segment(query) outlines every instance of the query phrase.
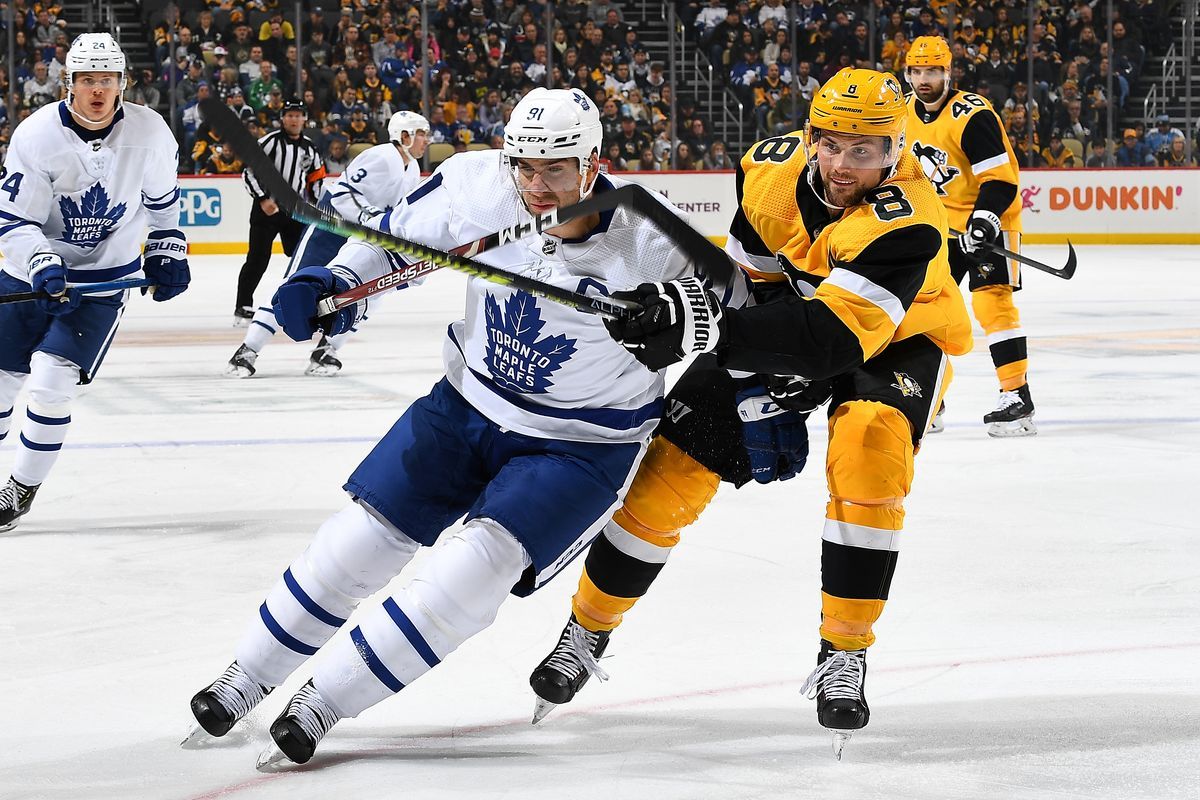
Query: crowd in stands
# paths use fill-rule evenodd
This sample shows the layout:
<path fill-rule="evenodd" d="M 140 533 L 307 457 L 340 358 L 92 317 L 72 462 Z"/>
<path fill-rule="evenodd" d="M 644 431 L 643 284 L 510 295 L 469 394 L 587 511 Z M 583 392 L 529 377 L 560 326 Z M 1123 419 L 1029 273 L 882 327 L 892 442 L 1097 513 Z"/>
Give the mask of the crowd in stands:
<path fill-rule="evenodd" d="M 421 41 L 428 42 L 431 139 L 435 160 L 468 148 L 499 147 L 513 105 L 534 86 L 578 87 L 598 104 L 604 129 L 604 159 L 611 170 L 732 169 L 738 156 L 711 134 L 712 112 L 682 92 L 673 98 L 664 64 L 652 58 L 616 0 L 562 0 L 553 5 L 553 30 L 547 30 L 545 5 L 517 0 L 436 0 L 428 5 L 429 32 L 422 34 L 420 3 L 403 0 L 306 0 L 298 37 L 291 3 L 274 0 L 180 0 L 174 5 L 143 4 L 155 65 L 131 70 L 124 98 L 171 113 L 181 144 L 181 172 L 238 173 L 243 164 L 203 121 L 198 102 L 214 96 L 232 108 L 256 134 L 278 128 L 285 102 L 300 102 L 308 109 L 308 135 L 320 146 L 330 172 L 339 172 L 358 149 L 384 140 L 387 121 L 396 110 L 422 110 Z M 1023 163 L 1041 166 L 1181 166 L 1187 163 L 1182 131 L 1162 121 L 1147 131 L 1128 99 L 1148 59 L 1164 51 L 1167 37 L 1161 0 L 1120 0 L 1113 5 L 1113 54 L 1108 52 L 1101 4 L 1084 0 L 1041 2 L 1033 26 L 1015 0 L 871 0 L 853 2 L 798 0 L 794 53 L 785 0 L 676 0 L 680 18 L 723 82 L 743 100 L 755 137 L 802 128 L 814 91 L 841 66 L 879 67 L 903 77 L 905 52 L 917 36 L 940 33 L 952 42 L 954 84 L 988 98 L 998 110 Z M 0 86 L 13 101 L 18 121 L 40 105 L 65 97 L 64 60 L 69 43 L 60 5 L 22 0 L 11 1 L 17 22 L 14 78 L 0 65 Z M 0 149 L 6 146 L 10 130 L 6 109 L 0 112 Z M 1119 138 L 1110 144 L 1105 137 L 1110 104 Z M 1027 43 L 1033 44 L 1033 87 L 1028 86 Z M 1113 98 L 1107 90 L 1110 63 L 1114 72 Z M 672 112 L 677 144 L 672 151 Z"/>
<path fill-rule="evenodd" d="M 1094 0 L 1051 0 L 1037 4 L 1031 26 L 1025 4 L 1014 0 L 876 0 L 853 2 L 799 0 L 796 6 L 796 47 L 791 48 L 789 10 L 782 0 L 739 1 L 687 0 L 679 4 L 681 15 L 700 48 L 726 84 L 753 113 L 758 136 L 794 130 L 805 119 L 814 89 L 846 65 L 891 71 L 903 81 L 906 51 L 919 35 L 941 35 L 950 43 L 954 58 L 951 68 L 954 87 L 987 97 L 1000 114 L 1022 164 L 1031 166 L 1152 165 L 1175 166 L 1186 164 L 1184 132 L 1161 123 L 1148 133 L 1140 121 L 1141 108 L 1132 108 L 1129 100 L 1148 59 L 1164 53 L 1169 42 L 1164 0 L 1117 0 L 1109 23 L 1103 17 L 1108 4 Z M 1119 141 L 1110 143 L 1105 138 L 1110 107 Z M 1111 25 L 1113 45 L 1109 54 L 1106 24 Z M 1107 86 L 1110 66 L 1114 73 L 1111 97 Z M 1033 82 L 1029 84 L 1031 50 Z"/>

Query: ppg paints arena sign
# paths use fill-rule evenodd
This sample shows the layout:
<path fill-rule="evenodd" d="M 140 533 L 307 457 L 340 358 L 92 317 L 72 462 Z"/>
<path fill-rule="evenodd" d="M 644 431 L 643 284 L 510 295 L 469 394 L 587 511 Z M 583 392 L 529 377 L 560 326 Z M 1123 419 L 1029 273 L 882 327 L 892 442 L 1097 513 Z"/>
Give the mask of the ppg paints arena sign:
<path fill-rule="evenodd" d="M 1149 169 L 1117 170 L 1026 170 L 1021 173 L 1024 239 L 1028 243 L 1060 243 L 1069 238 L 1075 243 L 1200 243 L 1200 170 Z M 186 229 L 193 253 L 245 253 L 251 200 L 239 176 L 197 178 L 182 176 L 181 225 Z M 620 174 L 666 195 L 699 231 L 722 244 L 736 207 L 734 172 L 693 172 L 635 173 Z"/>

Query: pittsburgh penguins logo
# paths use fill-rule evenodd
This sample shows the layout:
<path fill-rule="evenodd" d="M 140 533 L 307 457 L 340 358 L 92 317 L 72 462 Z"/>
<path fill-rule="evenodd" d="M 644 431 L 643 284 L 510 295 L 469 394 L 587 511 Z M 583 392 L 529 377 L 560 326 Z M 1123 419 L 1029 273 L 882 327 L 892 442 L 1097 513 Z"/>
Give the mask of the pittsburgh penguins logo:
<path fill-rule="evenodd" d="M 898 389 L 903 397 L 922 397 L 922 387 L 913 379 L 905 373 L 899 372 L 894 372 L 896 383 L 891 384 L 892 387 Z"/>
<path fill-rule="evenodd" d="M 945 196 L 949 193 L 943 188 L 958 176 L 961 172 L 958 168 L 947 165 L 948 153 L 931 145 L 926 145 L 914 140 L 912 150 L 926 176 L 933 184 L 939 196 Z"/>

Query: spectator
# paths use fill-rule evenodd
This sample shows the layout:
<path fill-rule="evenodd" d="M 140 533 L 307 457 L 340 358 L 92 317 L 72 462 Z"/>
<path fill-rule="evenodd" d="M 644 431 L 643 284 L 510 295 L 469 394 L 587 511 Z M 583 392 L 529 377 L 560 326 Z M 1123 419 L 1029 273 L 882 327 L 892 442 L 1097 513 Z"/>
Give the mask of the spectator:
<path fill-rule="evenodd" d="M 1173 141 L 1177 139 L 1181 141 L 1185 139 L 1183 132 L 1177 128 L 1171 126 L 1170 119 L 1167 114 L 1163 113 L 1156 116 L 1156 127 L 1147 133 L 1144 140 L 1151 153 L 1158 157 L 1168 152 Z"/>
<path fill-rule="evenodd" d="M 355 105 L 351 112 L 349 123 L 345 125 L 344 129 L 350 144 L 368 144 L 373 145 L 378 143 L 376 131 L 368 119 L 367 108 L 362 105 Z"/>
<path fill-rule="evenodd" d="M 134 75 L 129 87 L 124 94 L 124 98 L 132 102 L 152 108 L 157 108 L 160 101 L 160 92 L 155 81 L 153 71 L 149 69 L 143 69 Z"/>
<path fill-rule="evenodd" d="M 603 137 L 605 141 L 611 141 L 617 138 L 621 131 L 621 120 L 618 103 L 616 99 L 608 98 L 601 107 L 600 123 L 602 127 Z"/>
<path fill-rule="evenodd" d="M 727 154 L 724 142 L 720 140 L 715 140 L 704 157 L 702 164 L 703 170 L 732 170 L 737 167 Z"/>
<path fill-rule="evenodd" d="M 726 20 L 728 13 L 722 0 L 709 0 L 709 5 L 698 12 L 694 23 L 701 40 L 709 38 L 717 26 Z"/>
<path fill-rule="evenodd" d="M 651 113 L 649 107 L 644 103 L 641 90 L 635 86 L 629 91 L 626 102 L 621 105 L 620 110 L 622 114 L 632 117 L 640 128 L 648 129 L 651 122 Z"/>
<path fill-rule="evenodd" d="M 621 146 L 618 142 L 613 142 L 606 147 L 605 156 L 602 161 L 606 166 L 608 171 L 612 172 L 627 171 L 627 164 L 622 152 Z"/>
<path fill-rule="evenodd" d="M 283 84 L 274 75 L 273 63 L 264 59 L 259 64 L 259 77 L 250 82 L 247 92 L 249 105 L 257 111 L 261 111 L 265 106 L 271 93 L 277 90 L 282 96 L 283 90 Z"/>
<path fill-rule="evenodd" d="M 1090 146 L 1091 152 L 1085 162 L 1085 166 L 1089 168 L 1104 168 L 1116 166 L 1115 158 L 1108 152 L 1106 140 L 1101 138 L 1092 141 Z"/>
<path fill-rule="evenodd" d="M 624 162 L 633 162 L 637 160 L 643 150 L 651 146 L 651 140 L 647 133 L 637 128 L 636 120 L 631 116 L 625 115 L 620 117 L 620 129 L 614 137 L 605 139 L 605 141 L 617 146 Z"/>
<path fill-rule="evenodd" d="M 49 76 L 48 68 L 46 63 L 39 61 L 34 65 L 33 75 L 24 82 L 22 89 L 25 107 L 31 110 L 35 110 L 46 104 L 57 101 L 60 93 L 60 85 Z"/>
<path fill-rule="evenodd" d="M 748 99 L 752 98 L 754 89 L 758 83 L 764 79 L 767 72 L 759 60 L 759 52 L 752 48 L 743 52 L 740 59 L 734 64 L 729 74 L 731 85 Z"/>
<path fill-rule="evenodd" d="M 261 72 L 261 64 L 263 60 L 261 45 L 255 44 L 250 47 L 248 60 L 239 64 L 239 73 L 241 77 L 242 83 L 246 86 L 259 79 Z"/>
<path fill-rule="evenodd" d="M 1042 150 L 1042 156 L 1047 166 L 1057 168 L 1068 168 L 1077 166 L 1073 153 L 1064 145 L 1061 132 L 1055 128 L 1050 134 L 1048 146 Z"/>
<path fill-rule="evenodd" d="M 1159 153 L 1157 157 L 1159 166 L 1175 168 L 1195 167 L 1200 165 L 1200 161 L 1195 153 L 1189 158 L 1187 154 L 1187 143 L 1185 137 L 1181 136 L 1170 139 L 1168 149 Z"/>
<path fill-rule="evenodd" d="M 1155 157 L 1144 142 L 1140 140 L 1135 129 L 1129 128 L 1124 131 L 1122 144 L 1117 149 L 1115 153 L 1116 166 L 1131 168 L 1153 166 L 1157 164 Z"/>
<path fill-rule="evenodd" d="M 764 4 L 760 5 L 758 11 L 757 19 L 759 27 L 764 27 L 769 20 L 774 20 L 777 28 L 782 29 L 788 25 L 788 13 L 781 0 L 767 0 Z"/>
<path fill-rule="evenodd" d="M 196 40 L 202 47 L 206 44 L 217 45 L 223 43 L 224 34 L 217 29 L 214 23 L 212 11 L 206 8 L 200 11 L 193 33 Z"/>
<path fill-rule="evenodd" d="M 697 162 L 687 142 L 680 142 L 675 151 L 675 169 L 680 170 L 693 171 L 697 169 Z"/>
<path fill-rule="evenodd" d="M 197 93 L 180 111 L 183 136 L 183 145 L 182 152 L 194 169 L 194 163 L 191 163 L 190 155 L 194 149 L 198 130 L 203 121 L 203 116 L 199 106 L 200 102 L 209 98 L 211 94 L 210 87 L 207 82 L 201 81 L 197 86 Z"/>
<path fill-rule="evenodd" d="M 1093 127 L 1082 118 L 1083 108 L 1080 100 L 1072 100 L 1067 102 L 1066 107 L 1067 116 L 1060 126 L 1065 137 L 1074 139 L 1080 142 L 1081 144 L 1090 140 L 1093 132 Z"/>
<path fill-rule="evenodd" d="M 789 86 L 782 81 L 778 63 L 768 65 L 766 77 L 754 89 L 754 108 L 759 130 L 767 131 L 767 117 L 774 108 L 776 104 L 782 100 L 790 102 L 791 91 Z"/>
<path fill-rule="evenodd" d="M 177 108 L 181 108 L 194 99 L 197 93 L 199 84 L 204 81 L 202 61 L 194 60 L 189 63 L 185 75 L 177 82 L 175 87 Z"/>
<path fill-rule="evenodd" d="M 813 95 L 821 85 L 811 73 L 812 63 L 807 61 L 800 61 L 798 64 L 798 70 L 795 82 L 801 97 L 807 102 L 811 102 Z"/>
<path fill-rule="evenodd" d="M 261 47 L 251 40 L 249 25 L 239 24 L 233 27 L 233 38 L 225 44 L 229 54 L 230 62 L 239 66 L 251 60 L 251 49 L 255 46 L 259 47 L 259 60 L 261 60 Z"/>
<path fill-rule="evenodd" d="M 639 159 L 634 163 L 626 166 L 632 171 L 658 171 L 662 169 L 661 165 L 655 157 L 653 147 L 644 147 L 639 155 Z"/>
<path fill-rule="evenodd" d="M 337 101 L 330 108 L 329 112 L 330 116 L 335 117 L 343 124 L 349 120 L 354 108 L 358 102 L 356 90 L 348 84 L 342 89 Z"/>
<path fill-rule="evenodd" d="M 254 111 L 245 101 L 244 93 L 241 89 L 235 88 L 230 90 L 229 94 L 226 99 L 226 105 L 244 124 L 256 120 Z"/>
<path fill-rule="evenodd" d="M 445 112 L 441 105 L 434 105 L 431 110 L 430 123 L 430 143 L 450 143 L 452 139 L 452 132 L 450 127 L 445 120 Z"/>
<path fill-rule="evenodd" d="M 328 150 L 323 160 L 327 174 L 332 175 L 339 175 L 344 172 L 349 163 L 348 150 L 348 140 L 343 136 L 339 135 L 329 139 Z"/>

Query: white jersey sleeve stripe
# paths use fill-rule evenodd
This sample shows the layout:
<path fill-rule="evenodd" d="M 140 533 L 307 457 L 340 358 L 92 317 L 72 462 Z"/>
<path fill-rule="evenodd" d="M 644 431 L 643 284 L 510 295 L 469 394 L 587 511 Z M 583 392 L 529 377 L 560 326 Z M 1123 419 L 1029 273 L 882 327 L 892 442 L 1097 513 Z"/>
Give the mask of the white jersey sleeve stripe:
<path fill-rule="evenodd" d="M 1006 151 L 1002 153 L 974 164 L 972 164 L 972 171 L 974 175 L 978 175 L 996 167 L 1001 166 L 1009 162 L 1009 157 Z"/>
<path fill-rule="evenodd" d="M 905 315 L 905 309 L 900 299 L 886 289 L 878 285 L 861 275 L 842 268 L 835 268 L 821 284 L 837 286 L 868 301 L 883 310 L 898 328 Z"/>
<path fill-rule="evenodd" d="M 839 521 L 826 519 L 822 536 L 823 540 L 836 544 L 865 549 L 895 552 L 899 550 L 899 531 L 881 529 Z"/>

